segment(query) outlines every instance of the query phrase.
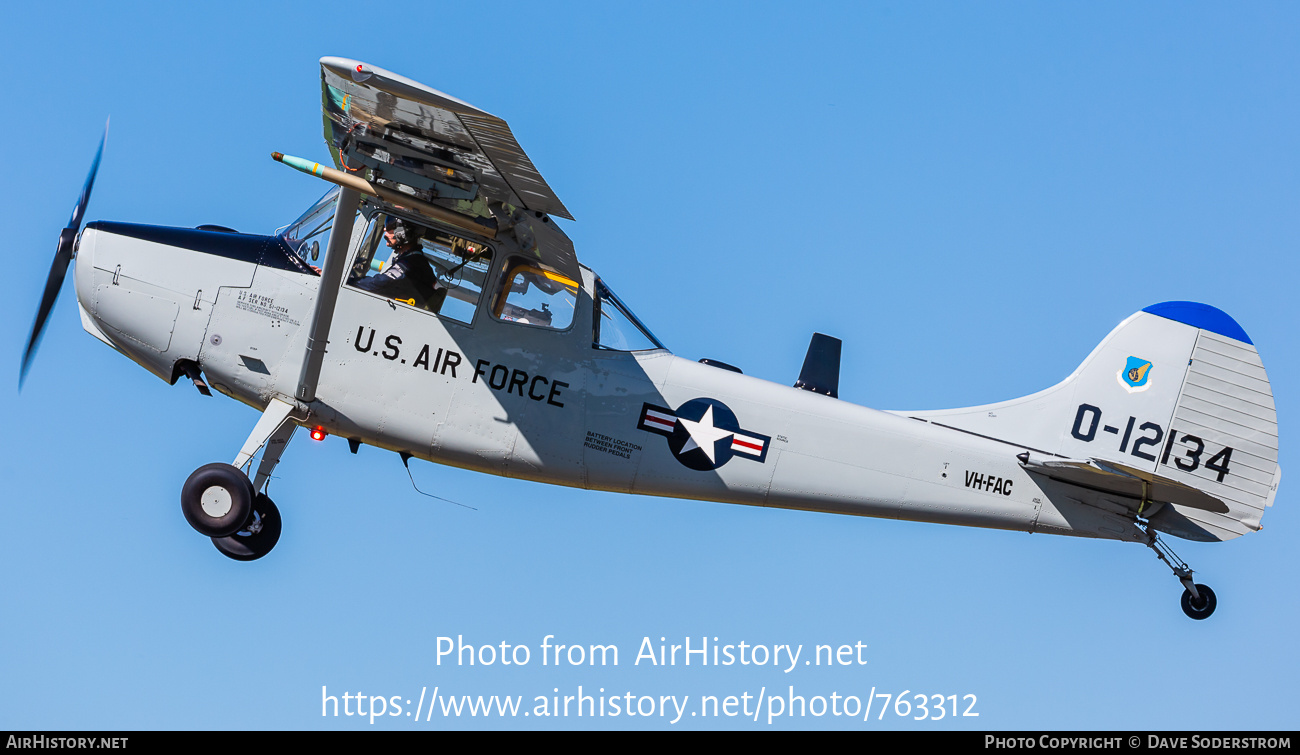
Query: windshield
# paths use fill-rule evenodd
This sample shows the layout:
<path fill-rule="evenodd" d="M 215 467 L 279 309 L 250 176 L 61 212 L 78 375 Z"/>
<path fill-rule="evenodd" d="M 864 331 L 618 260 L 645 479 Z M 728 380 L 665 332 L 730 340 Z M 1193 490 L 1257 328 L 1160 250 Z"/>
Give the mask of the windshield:
<path fill-rule="evenodd" d="M 327 245 L 340 187 L 334 186 L 295 221 L 279 234 L 298 255 L 312 263 L 319 265 L 319 260 Z"/>
<path fill-rule="evenodd" d="M 596 314 L 594 321 L 593 347 L 621 351 L 635 351 L 665 348 L 661 342 L 656 338 L 606 285 L 600 278 L 596 279 Z"/>

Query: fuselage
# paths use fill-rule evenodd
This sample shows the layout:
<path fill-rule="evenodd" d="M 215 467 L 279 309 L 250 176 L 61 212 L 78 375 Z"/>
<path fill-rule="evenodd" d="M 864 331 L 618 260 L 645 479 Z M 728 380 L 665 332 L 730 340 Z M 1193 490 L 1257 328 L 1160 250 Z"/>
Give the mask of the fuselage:
<path fill-rule="evenodd" d="M 485 297 L 468 325 L 345 284 L 340 291 L 314 402 L 303 406 L 298 421 L 342 437 L 444 464 L 546 483 L 620 492 L 1025 531 L 1144 541 L 1143 532 L 1106 495 L 1063 486 L 1027 473 L 1016 458 L 1023 446 L 848 402 L 680 358 L 663 349 L 621 351 L 593 346 L 593 296 L 598 278 L 585 267 L 570 327 L 556 331 L 494 316 Z M 85 328 L 169 383 L 177 380 L 185 363 L 199 366 L 212 388 L 260 410 L 274 397 L 293 402 L 307 344 L 307 329 L 322 278 L 276 238 L 95 222 L 83 232 L 75 268 L 77 294 Z M 507 255 L 500 254 L 487 280 L 501 279 Z"/>

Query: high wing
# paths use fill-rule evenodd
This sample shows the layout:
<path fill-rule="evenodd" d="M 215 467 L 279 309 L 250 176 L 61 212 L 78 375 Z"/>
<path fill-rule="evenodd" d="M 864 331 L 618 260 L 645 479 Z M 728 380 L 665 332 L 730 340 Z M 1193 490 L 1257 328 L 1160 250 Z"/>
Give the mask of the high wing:
<path fill-rule="evenodd" d="M 354 60 L 326 56 L 320 60 L 325 139 L 338 169 L 363 175 L 377 185 L 396 190 L 497 227 L 499 232 L 513 230 L 522 247 L 534 252 L 540 261 L 573 278 L 577 278 L 577 262 L 571 241 L 546 216 L 574 219 L 519 145 L 506 122 L 467 103 L 389 71 Z"/>

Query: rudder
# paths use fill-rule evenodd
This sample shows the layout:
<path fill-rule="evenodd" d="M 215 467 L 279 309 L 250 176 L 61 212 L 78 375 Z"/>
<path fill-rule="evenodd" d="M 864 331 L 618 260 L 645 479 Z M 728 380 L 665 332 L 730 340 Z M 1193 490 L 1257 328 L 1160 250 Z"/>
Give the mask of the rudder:
<path fill-rule="evenodd" d="M 1198 328 L 1197 338 L 1170 424 L 1166 452 L 1162 451 L 1161 474 L 1215 496 L 1229 505 L 1226 515 L 1174 506 L 1153 513 L 1149 520 L 1156 529 L 1191 539 L 1226 540 L 1259 528 L 1264 508 L 1271 505 L 1281 475 L 1278 463 L 1278 431 L 1274 399 L 1263 363 L 1252 341 L 1234 320 L 1215 308 L 1187 302 L 1171 302 L 1144 310 Z"/>

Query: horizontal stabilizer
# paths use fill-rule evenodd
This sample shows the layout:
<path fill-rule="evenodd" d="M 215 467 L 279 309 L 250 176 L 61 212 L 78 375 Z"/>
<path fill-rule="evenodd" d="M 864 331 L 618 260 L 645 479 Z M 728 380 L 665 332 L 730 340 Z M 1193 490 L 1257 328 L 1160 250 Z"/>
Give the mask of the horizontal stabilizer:
<path fill-rule="evenodd" d="M 1146 503 L 1168 503 L 1221 514 L 1229 513 L 1229 507 L 1221 500 L 1200 490 L 1168 478 L 1114 462 L 1093 458 L 1085 460 L 1046 458 L 1025 452 L 1017 456 L 1027 471 L 1060 481 L 1136 500 L 1139 512 Z"/>

